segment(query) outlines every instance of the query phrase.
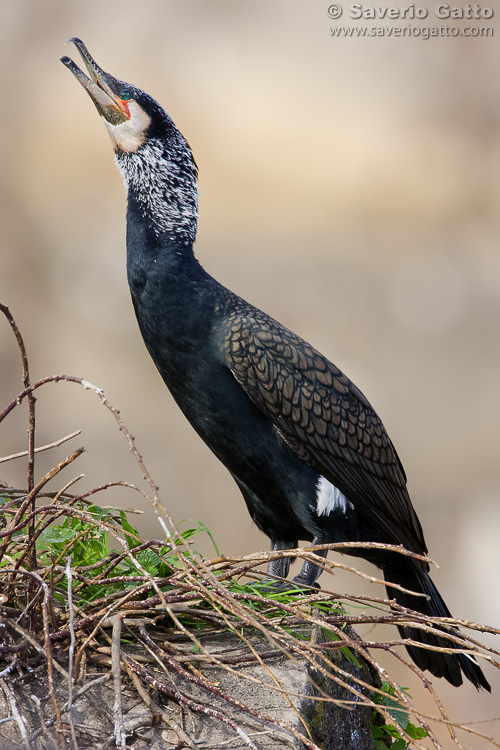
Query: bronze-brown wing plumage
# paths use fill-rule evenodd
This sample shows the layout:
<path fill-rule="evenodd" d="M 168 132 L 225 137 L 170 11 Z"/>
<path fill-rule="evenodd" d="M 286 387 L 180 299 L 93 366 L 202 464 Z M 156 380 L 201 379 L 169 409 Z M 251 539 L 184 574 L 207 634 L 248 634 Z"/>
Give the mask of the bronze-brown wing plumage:
<path fill-rule="evenodd" d="M 387 542 L 400 544 L 421 554 L 427 551 L 421 527 L 407 492 L 405 473 L 392 443 L 380 419 L 359 389 L 332 363 L 305 341 L 265 314 L 243 302 L 239 305 L 233 297 L 230 314 L 226 319 L 226 332 L 224 347 L 226 363 L 239 383 L 262 413 L 272 421 L 281 437 L 298 457 L 328 479 L 379 529 Z"/>

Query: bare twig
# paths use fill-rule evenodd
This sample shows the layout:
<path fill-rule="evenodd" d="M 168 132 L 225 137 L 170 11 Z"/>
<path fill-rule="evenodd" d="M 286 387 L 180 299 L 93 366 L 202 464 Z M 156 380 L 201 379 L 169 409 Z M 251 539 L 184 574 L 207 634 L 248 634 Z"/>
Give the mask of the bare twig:
<path fill-rule="evenodd" d="M 155 702 L 145 688 L 137 675 L 129 665 L 125 664 L 125 668 L 137 691 L 144 703 L 151 711 L 154 716 L 161 716 L 163 720 L 175 733 L 181 742 L 192 750 L 197 750 L 195 742 L 173 718 L 169 716 L 166 710 Z"/>
<path fill-rule="evenodd" d="M 90 690 L 91 690 L 98 685 L 109 681 L 111 677 L 111 674 L 106 674 L 87 683 L 73 695 L 73 702 L 74 702 Z M 43 726 L 33 734 L 32 739 L 35 740 L 41 735 L 46 727 L 49 727 L 56 723 L 56 716 L 54 715 L 45 721 L 45 728 Z M 61 715 L 68 711 L 69 707 L 69 700 L 61 708 Z"/>
<path fill-rule="evenodd" d="M 78 430 L 52 443 L 42 446 L 35 448 L 34 453 L 36 454 L 53 448 L 58 447 L 69 440 L 81 434 L 81 430 Z M 2 457 L 0 457 L 0 463 L 9 461 L 28 456 L 30 451 L 22 451 L 17 453 Z"/>
<path fill-rule="evenodd" d="M 70 727 L 73 745 L 74 750 L 78 750 L 78 745 L 73 716 L 73 678 L 74 656 L 76 638 L 74 628 L 74 612 L 73 607 L 72 584 L 71 555 L 67 560 L 66 568 L 69 621 L 70 640 L 68 672 L 69 677 L 68 682 L 68 707 Z"/>
<path fill-rule="evenodd" d="M 49 608 L 50 592 L 47 585 L 36 573 L 20 570 L 15 572 L 19 574 L 33 578 L 43 591 L 43 604 L 42 608 L 44 641 L 44 651 L 47 662 L 47 668 L 49 695 L 53 704 L 57 720 L 57 728 L 61 750 L 65 750 L 64 730 L 62 724 L 60 712 L 55 693 L 53 676 L 55 660 L 53 659 L 49 628 L 49 616 L 48 612 Z M 4 572 L 14 572 L 14 571 L 7 570 Z"/>
<path fill-rule="evenodd" d="M 196 712 L 201 713 L 216 719 L 230 727 L 252 750 L 258 750 L 254 743 L 242 729 L 233 721 L 220 711 L 211 707 L 207 706 L 185 696 L 173 685 L 168 685 L 154 677 L 146 671 L 135 660 L 128 656 L 123 655 L 126 664 L 145 682 L 159 691 L 164 693 L 177 702 Z M 313 750 L 320 750 L 315 744 L 307 745 Z"/>
<path fill-rule="evenodd" d="M 114 706 L 113 710 L 114 716 L 114 733 L 116 745 L 119 750 L 124 750 L 126 747 L 126 734 L 123 717 L 122 700 L 120 652 L 120 644 L 122 624 L 120 614 L 113 617 L 112 648 L 111 654 L 112 658 L 112 670 L 114 685 Z"/>
<path fill-rule="evenodd" d="M 29 525 L 37 512 L 34 508 L 33 503 L 38 493 L 44 486 L 64 468 L 79 456 L 85 449 L 80 448 L 46 474 L 33 488 L 28 494 L 18 509 L 14 518 L 11 522 L 6 530 L 0 534 L 0 537 L 5 537 L 6 539 L 0 548 L 0 561 L 10 541 L 12 533 L 20 529 L 25 525 Z M 31 512 L 28 516 L 27 522 L 19 523 L 28 506 L 32 508 Z M 33 529 L 32 538 L 34 537 L 34 527 Z"/>
<path fill-rule="evenodd" d="M 29 426 L 28 431 L 28 444 L 27 481 L 28 493 L 32 492 L 34 488 L 35 442 L 35 398 L 32 390 L 28 395 Z M 22 363 L 23 379 L 23 384 L 25 389 L 30 389 L 30 380 L 28 360 L 25 345 L 22 336 L 16 323 L 8 307 L 0 303 L 0 311 L 4 313 L 14 333 L 19 349 Z M 37 566 L 36 547 L 33 545 L 30 556 L 31 569 L 36 570 Z M 28 525 L 28 535 L 31 539 L 34 531 L 34 522 Z M 34 509 L 35 497 L 34 494 L 31 500 L 32 511 Z M 33 583 L 30 579 L 28 586 L 30 594 Z"/>
<path fill-rule="evenodd" d="M 15 695 L 8 682 L 1 678 L 0 679 L 0 685 L 2 688 L 6 697 L 11 710 L 12 718 L 16 723 L 22 738 L 22 744 L 26 750 L 31 750 L 31 745 L 26 728 L 25 722 L 21 715 L 17 706 Z"/>
<path fill-rule="evenodd" d="M 153 722 L 161 717 L 179 739 L 178 747 L 196 748 L 195 741 L 168 709 L 159 707 L 147 692 L 153 687 L 176 704 L 175 711 L 199 712 L 226 725 L 248 748 L 255 748 L 254 735 L 232 718 L 234 709 L 242 713 L 245 722 L 279 734 L 285 730 L 311 750 L 318 750 L 313 740 L 291 725 L 252 708 L 203 675 L 201 663 L 215 666 L 282 696 L 293 709 L 293 699 L 306 697 L 283 687 L 267 661 L 279 655 L 332 681 L 347 692 L 336 700 L 319 688 L 311 700 L 336 703 L 349 710 L 371 707 L 392 724 L 390 709 L 374 701 L 383 692 L 342 668 L 334 657 L 337 649 L 347 649 L 370 664 L 393 688 L 395 701 L 428 731 L 433 748 L 441 747 L 429 727 L 433 722 L 446 726 L 455 745 L 460 746 L 456 729 L 488 739 L 486 735 L 467 725 L 451 722 L 428 678 L 400 652 L 402 645 L 413 646 L 418 642 L 407 639 L 384 641 L 360 641 L 347 634 L 345 623 L 391 623 L 439 635 L 445 645 L 431 649 L 456 655 L 457 649 L 486 659 L 498 669 L 500 652 L 469 636 L 471 630 L 500 635 L 499 629 L 450 618 L 429 618 L 379 596 L 341 595 L 342 600 L 364 606 L 360 615 L 320 607 L 340 595 L 328 590 L 282 601 L 264 591 L 237 589 L 231 584 L 260 579 L 264 574 L 257 568 L 277 556 L 276 552 L 206 561 L 184 554 L 190 548 L 159 501 L 158 489 L 149 474 L 132 435 L 101 389 L 80 378 L 58 374 L 30 384 L 25 346 L 16 334 L 22 357 L 24 391 L 0 413 L 0 423 L 23 399 L 29 399 L 30 419 L 28 451 L 0 459 L 9 460 L 28 454 L 27 490 L 9 490 L 3 509 L 9 524 L 0 531 L 0 556 L 13 564 L 0 570 L 5 576 L 7 624 L 21 640 L 1 646 L 0 653 L 9 663 L 0 675 L 6 682 L 15 665 L 36 648 L 35 661 L 43 657 L 54 713 L 48 720 L 41 715 L 43 724 L 34 737 L 56 724 L 61 750 L 65 741 L 61 715 L 68 711 L 73 747 L 78 748 L 73 712 L 76 699 L 91 686 L 114 676 L 114 742 L 125 749 L 127 739 L 121 699 L 121 671 L 127 672 L 138 694 L 153 714 Z M 73 496 L 67 492 L 78 476 L 55 492 L 46 491 L 46 484 L 77 458 L 82 449 L 70 455 L 36 484 L 33 469 L 35 452 L 55 448 L 79 432 L 34 450 L 34 392 L 43 385 L 58 382 L 74 382 L 97 395 L 125 437 L 149 487 L 148 492 L 126 482 L 110 482 Z M 23 570 L 27 558 L 32 569 L 36 546 L 41 533 L 60 517 L 81 521 L 90 533 L 111 534 L 122 549 L 91 565 L 58 564 L 88 532 L 79 530 L 50 564 L 42 562 L 36 573 Z M 94 502 L 94 495 L 118 485 L 136 490 L 151 504 L 166 539 L 143 541 L 111 515 L 104 520 L 81 508 Z M 299 557 L 319 565 L 329 573 L 339 569 L 381 586 L 385 582 L 349 566 L 317 555 L 325 549 L 346 553 L 360 548 L 383 549 L 430 563 L 429 559 L 398 547 L 365 542 L 310 546 L 278 553 L 280 557 Z M 435 702 L 437 717 L 420 712 L 373 656 L 383 652 L 393 655 L 425 685 Z M 75 693 L 75 677 L 86 660 L 112 670 Z M 219 653 L 207 647 L 202 634 L 230 632 L 238 638 L 236 649 Z M 14 620 L 29 613 L 34 624 L 35 602 L 43 617 L 43 644 Z M 169 575 L 153 576 L 145 568 L 141 552 L 152 549 Z M 61 710 L 56 700 L 54 674 L 57 669 L 68 683 L 68 699 Z M 336 639 L 323 643 L 300 637 L 300 632 L 312 633 L 327 629 Z M 66 649 L 69 645 L 68 674 L 53 657 L 53 648 Z M 265 670 L 264 678 L 234 667 L 253 661 Z M 128 627 L 128 637 L 137 641 L 132 655 L 120 640 L 122 625 Z M 270 646 L 264 650 L 255 649 L 249 636 L 258 632 Z M 91 586 L 99 587 L 99 599 L 86 600 Z M 49 497 L 49 503 L 35 508 L 36 498 Z M 12 707 L 9 721 L 16 721 L 24 741 L 19 722 Z M 29 580 L 27 604 L 21 583 Z M 188 695 L 191 684 L 197 687 L 196 699 Z M 145 726 L 142 717 L 128 729 Z M 401 727 L 400 734 L 410 743 L 411 739 Z M 68 603 L 66 608 L 59 606 L 61 596 Z M 111 648 L 100 645 L 104 636 Z M 136 654 L 137 645 L 147 650 Z M 8 308 L 0 307 L 10 320 Z M 224 707 L 215 708 L 214 698 Z M 51 588 L 58 598 L 51 599 Z M 26 726 L 18 711 L 26 735 Z"/>

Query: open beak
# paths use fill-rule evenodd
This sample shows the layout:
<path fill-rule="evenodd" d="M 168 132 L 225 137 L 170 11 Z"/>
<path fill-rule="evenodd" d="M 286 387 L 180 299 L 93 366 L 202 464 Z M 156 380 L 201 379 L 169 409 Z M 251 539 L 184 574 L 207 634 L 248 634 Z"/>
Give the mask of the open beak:
<path fill-rule="evenodd" d="M 126 103 L 121 100 L 110 88 L 108 81 L 115 80 L 98 66 L 81 40 L 77 38 L 72 38 L 67 41 L 75 44 L 82 58 L 90 78 L 67 56 L 61 57 L 61 62 L 68 67 L 90 96 L 100 114 L 109 122 L 114 125 L 130 120 L 130 114 Z"/>

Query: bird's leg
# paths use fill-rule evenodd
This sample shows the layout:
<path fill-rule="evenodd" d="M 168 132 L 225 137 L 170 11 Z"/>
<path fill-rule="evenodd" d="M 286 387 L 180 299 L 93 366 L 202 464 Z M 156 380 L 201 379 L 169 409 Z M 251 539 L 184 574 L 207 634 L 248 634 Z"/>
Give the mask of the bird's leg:
<path fill-rule="evenodd" d="M 319 589 L 319 585 L 315 583 L 322 572 L 322 568 L 310 560 L 305 560 L 299 573 L 293 578 L 293 582 L 301 586 L 315 587 Z M 328 549 L 318 550 L 314 553 L 326 559 L 328 551 Z M 312 541 L 312 545 L 322 544 L 323 540 L 316 536 Z"/>
<path fill-rule="evenodd" d="M 286 578 L 288 574 L 290 565 L 294 558 L 287 556 L 281 556 L 275 559 L 270 560 L 267 566 L 267 578 L 262 582 L 267 584 L 271 583 L 276 584 L 280 584 L 280 582 L 274 580 L 275 577 Z M 271 551 L 273 552 L 289 550 L 297 547 L 298 542 L 289 542 L 281 540 L 271 539 Z"/>

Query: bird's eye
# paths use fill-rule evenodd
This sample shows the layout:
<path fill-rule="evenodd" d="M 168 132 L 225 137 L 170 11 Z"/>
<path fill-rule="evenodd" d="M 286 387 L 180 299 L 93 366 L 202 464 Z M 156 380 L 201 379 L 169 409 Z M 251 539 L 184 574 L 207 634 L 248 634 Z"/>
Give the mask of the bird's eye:
<path fill-rule="evenodd" d="M 127 101 L 131 99 L 132 98 L 132 94 L 131 91 L 127 90 L 122 90 L 120 94 L 120 98 L 124 101 Z"/>

